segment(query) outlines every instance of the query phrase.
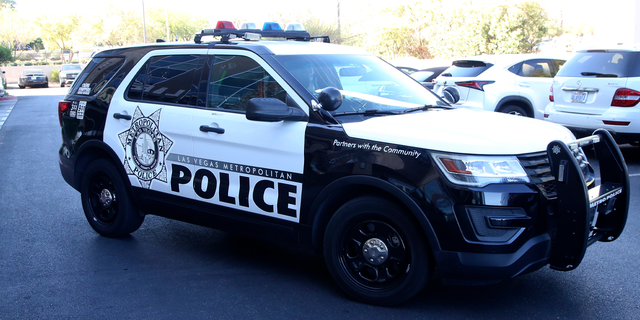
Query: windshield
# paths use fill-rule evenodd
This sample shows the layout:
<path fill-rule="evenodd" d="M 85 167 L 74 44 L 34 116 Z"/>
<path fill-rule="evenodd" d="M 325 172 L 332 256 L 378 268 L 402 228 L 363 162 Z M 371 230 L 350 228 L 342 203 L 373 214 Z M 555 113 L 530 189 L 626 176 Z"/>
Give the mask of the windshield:
<path fill-rule="evenodd" d="M 401 112 L 409 109 L 426 106 L 448 106 L 445 102 L 406 74 L 375 56 L 365 55 L 280 55 L 276 57 L 294 76 L 303 86 L 317 98 L 322 89 L 333 86 L 342 92 L 343 101 L 339 109 L 330 112 L 335 115 L 349 113 L 361 113 L 369 111 Z"/>

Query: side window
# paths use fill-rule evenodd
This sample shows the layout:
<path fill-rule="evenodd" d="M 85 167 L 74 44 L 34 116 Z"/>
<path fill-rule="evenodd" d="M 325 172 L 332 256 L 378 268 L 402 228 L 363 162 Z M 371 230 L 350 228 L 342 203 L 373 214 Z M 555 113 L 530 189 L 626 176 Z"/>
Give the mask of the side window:
<path fill-rule="evenodd" d="M 252 59 L 244 56 L 230 56 L 218 55 L 215 56 L 209 79 L 209 87 L 207 105 L 208 108 L 245 111 L 249 100 L 253 98 L 276 98 L 286 103 L 286 92 L 265 69 Z"/>
<path fill-rule="evenodd" d="M 514 74 L 520 75 L 520 73 L 522 66 L 523 63 L 521 62 L 510 67 L 508 70 L 509 71 Z"/>
<path fill-rule="evenodd" d="M 522 63 L 522 67 L 518 75 L 525 77 L 548 77 L 548 78 L 552 77 L 552 69 L 550 65 L 550 61 L 545 59 L 534 59 L 532 60 L 527 60 Z"/>
<path fill-rule="evenodd" d="M 553 59 L 555 60 L 551 60 L 554 68 L 553 67 L 553 72 L 552 76 L 556 77 L 555 76 L 562 67 L 565 64 L 566 60 L 561 60 Z"/>
<path fill-rule="evenodd" d="M 99 93 L 116 73 L 123 64 L 125 59 L 121 57 L 113 57 L 109 58 L 93 58 L 89 64 L 85 68 L 70 90 L 70 92 L 73 92 L 79 95 L 93 95 Z"/>
<path fill-rule="evenodd" d="M 202 55 L 170 55 L 168 56 L 156 56 L 151 58 L 138 72 L 131 83 L 127 93 L 127 98 L 133 100 L 139 100 L 151 102 L 156 102 L 173 103 L 192 106 L 198 105 L 199 84 L 203 69 L 205 65 L 206 56 Z"/>

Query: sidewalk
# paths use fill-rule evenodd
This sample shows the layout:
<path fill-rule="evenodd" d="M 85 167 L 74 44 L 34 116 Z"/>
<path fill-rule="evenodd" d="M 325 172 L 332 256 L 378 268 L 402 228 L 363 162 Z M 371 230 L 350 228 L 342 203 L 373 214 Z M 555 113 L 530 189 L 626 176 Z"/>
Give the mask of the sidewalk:
<path fill-rule="evenodd" d="M 17 101 L 17 97 L 15 96 L 2 96 L 4 97 L 0 97 L 0 129 L 2 129 L 3 124 L 4 124 L 12 110 Z"/>

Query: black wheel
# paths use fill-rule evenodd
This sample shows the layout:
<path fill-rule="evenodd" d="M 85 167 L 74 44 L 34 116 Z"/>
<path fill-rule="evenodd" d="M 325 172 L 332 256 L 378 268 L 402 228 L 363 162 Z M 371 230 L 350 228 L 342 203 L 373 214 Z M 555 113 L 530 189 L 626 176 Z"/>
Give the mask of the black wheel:
<path fill-rule="evenodd" d="M 48 88 L 49 86 L 48 82 L 47 84 L 46 82 L 43 86 L 45 87 L 43 88 Z"/>
<path fill-rule="evenodd" d="M 337 210 L 327 227 L 324 239 L 324 256 L 331 275 L 341 288 L 356 300 L 370 304 L 390 306 L 402 303 L 415 295 L 426 285 L 430 272 L 429 252 L 424 235 L 398 206 L 387 200 L 369 196 L 363 196 L 349 201 Z"/>
<path fill-rule="evenodd" d="M 99 159 L 90 163 L 85 170 L 82 178 L 81 187 L 81 195 L 82 203 L 86 218 L 93 229 L 98 233 L 107 237 L 118 237 L 126 235 L 135 231 L 139 228 L 144 220 L 144 216 L 140 215 L 138 210 L 133 205 L 130 196 L 126 188 L 121 176 L 112 162 L 105 159 Z"/>
<path fill-rule="evenodd" d="M 518 116 L 522 116 L 529 117 L 528 113 L 521 107 L 520 106 L 512 105 L 507 105 L 500 110 L 500 112 Z"/>
<path fill-rule="evenodd" d="M 26 86 L 19 85 L 19 89 L 24 89 Z"/>
<path fill-rule="evenodd" d="M 60 87 L 65 87 L 65 84 L 63 80 L 60 84 Z"/>

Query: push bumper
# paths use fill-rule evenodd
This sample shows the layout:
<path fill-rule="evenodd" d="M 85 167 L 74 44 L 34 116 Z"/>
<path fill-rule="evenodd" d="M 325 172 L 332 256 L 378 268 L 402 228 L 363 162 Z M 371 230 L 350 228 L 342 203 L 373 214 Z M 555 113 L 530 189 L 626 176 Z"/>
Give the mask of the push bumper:
<path fill-rule="evenodd" d="M 612 241 L 618 238 L 625 227 L 629 204 L 629 185 L 627 168 L 617 144 L 607 130 L 597 130 L 590 136 L 567 144 L 561 141 L 553 141 L 548 146 L 547 151 L 552 173 L 556 180 L 557 199 L 552 213 L 555 221 L 553 229 L 529 239 L 513 253 L 487 253 L 443 251 L 434 252 L 439 271 L 445 283 L 452 284 L 483 284 L 497 282 L 536 270 L 548 264 L 552 269 L 566 271 L 574 269 L 581 263 L 587 247 L 597 241 Z M 600 184 L 588 189 L 579 163 L 576 159 L 572 150 L 592 145 L 599 163 L 600 175 Z"/>
<path fill-rule="evenodd" d="M 629 205 L 629 189 L 628 170 L 621 153 L 610 133 L 603 129 L 597 129 L 592 136 L 580 139 L 568 144 L 558 141 L 554 141 L 549 144 L 547 150 L 553 174 L 556 178 L 558 226 L 552 247 L 549 263 L 551 268 L 566 271 L 574 269 L 579 265 L 583 258 L 587 247 L 597 241 L 613 241 L 619 237 L 625 226 L 627 218 Z M 579 166 L 571 150 L 592 145 L 599 163 L 601 183 L 588 190 Z"/>

